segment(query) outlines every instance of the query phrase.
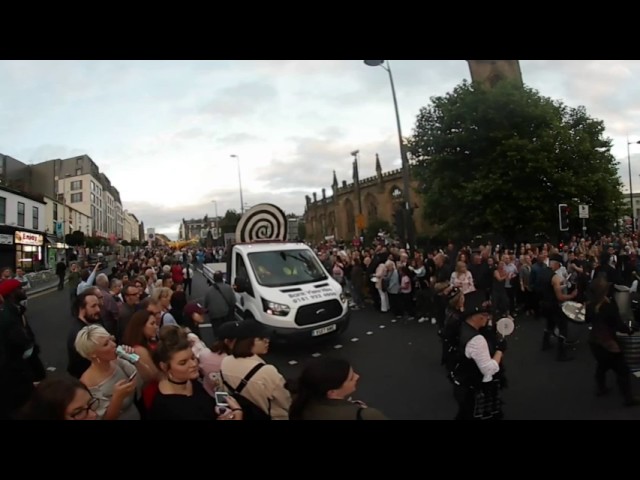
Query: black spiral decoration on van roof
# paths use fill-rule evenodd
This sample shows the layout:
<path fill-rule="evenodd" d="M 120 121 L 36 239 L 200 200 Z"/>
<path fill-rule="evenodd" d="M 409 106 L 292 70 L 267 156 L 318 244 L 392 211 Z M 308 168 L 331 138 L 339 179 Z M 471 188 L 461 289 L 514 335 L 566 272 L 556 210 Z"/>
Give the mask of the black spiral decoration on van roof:
<path fill-rule="evenodd" d="M 235 237 L 236 242 L 241 243 L 248 243 L 258 241 L 287 241 L 287 228 L 288 224 L 285 213 L 278 207 L 272 204 L 263 203 L 256 205 L 243 214 L 236 228 Z"/>

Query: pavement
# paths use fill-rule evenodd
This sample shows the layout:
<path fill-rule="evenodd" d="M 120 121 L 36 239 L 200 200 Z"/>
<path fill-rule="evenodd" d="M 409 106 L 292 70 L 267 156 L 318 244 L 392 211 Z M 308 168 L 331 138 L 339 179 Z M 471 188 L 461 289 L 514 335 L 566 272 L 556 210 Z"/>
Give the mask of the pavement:
<path fill-rule="evenodd" d="M 274 346 L 265 359 L 276 366 L 286 378 L 298 377 L 304 363 L 315 357 L 339 355 L 349 360 L 360 377 L 355 397 L 384 412 L 389 418 L 405 420 L 447 420 L 455 417 L 456 409 L 451 387 L 440 364 L 441 349 L 435 326 L 427 322 L 419 324 L 415 321 L 396 321 L 387 314 L 381 314 L 370 308 L 353 312 L 351 324 L 346 333 L 339 337 L 328 337 L 312 344 L 293 346 Z M 595 397 L 593 379 L 595 364 L 586 342 L 588 332 L 585 326 L 571 324 L 571 335 L 581 339 L 573 351 L 575 361 L 562 363 L 554 361 L 554 351 L 542 352 L 540 348 L 543 325 L 542 320 L 519 318 L 516 322 L 516 331 L 509 337 L 504 366 L 507 370 L 509 388 L 504 391 L 506 419 L 525 420 L 640 420 L 640 407 L 623 407 L 621 397 L 615 389 L 606 397 Z M 46 366 L 52 369 L 66 369 L 67 362 L 65 344 L 70 318 L 69 292 L 66 288 L 64 292 L 54 291 L 29 300 L 28 316 L 42 350 L 42 358 Z M 191 299 L 202 302 L 207 286 L 201 274 L 195 274 Z M 211 328 L 202 328 L 203 338 L 206 342 L 212 341 Z M 608 385 L 615 387 L 613 374 L 609 372 Z M 634 390 L 640 390 L 639 380 L 633 378 Z"/>

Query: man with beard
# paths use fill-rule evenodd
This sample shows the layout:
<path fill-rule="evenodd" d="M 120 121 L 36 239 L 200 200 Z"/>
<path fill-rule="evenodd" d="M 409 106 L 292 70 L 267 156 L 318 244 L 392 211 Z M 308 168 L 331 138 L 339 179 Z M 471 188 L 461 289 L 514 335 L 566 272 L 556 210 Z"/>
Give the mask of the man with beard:
<path fill-rule="evenodd" d="M 67 340 L 68 364 L 67 371 L 73 376 L 79 379 L 90 365 L 90 361 L 81 356 L 75 349 L 75 340 L 80 330 L 86 326 L 91 324 L 100 322 L 100 311 L 99 300 L 92 288 L 78 295 L 76 302 L 76 315 L 72 323 Z"/>
<path fill-rule="evenodd" d="M 44 367 L 39 357 L 39 347 L 36 343 L 33 332 L 25 316 L 27 297 L 19 280 L 9 279 L 0 283 L 0 294 L 4 299 L 4 306 L 0 316 L 0 383 L 3 387 L 3 392 L 0 396 L 0 418 L 7 419 L 18 409 L 24 405 L 32 393 L 35 384 L 45 378 L 46 374 Z"/>
<path fill-rule="evenodd" d="M 550 263 L 550 268 L 542 270 L 539 280 L 541 286 L 540 295 L 540 302 L 541 314 L 546 320 L 546 325 L 543 336 L 543 341 L 542 350 L 549 350 L 551 347 L 551 337 L 555 334 L 558 340 L 556 361 L 569 361 L 574 358 L 567 354 L 568 334 L 568 319 L 563 313 L 561 307 L 563 302 L 574 300 L 578 294 L 577 289 L 568 294 L 564 293 L 563 288 L 563 279 L 556 273 L 562 267 L 562 257 L 558 254 L 554 254 L 549 257 Z"/>

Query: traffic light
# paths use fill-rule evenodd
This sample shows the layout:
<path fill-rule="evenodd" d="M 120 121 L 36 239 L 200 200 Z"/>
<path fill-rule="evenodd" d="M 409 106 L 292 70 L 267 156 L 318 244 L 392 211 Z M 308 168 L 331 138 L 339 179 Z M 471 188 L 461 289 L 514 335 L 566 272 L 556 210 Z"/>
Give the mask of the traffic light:
<path fill-rule="evenodd" d="M 560 231 L 569 231 L 569 216 L 570 210 L 567 204 L 558 204 L 559 218 L 559 227 Z"/>

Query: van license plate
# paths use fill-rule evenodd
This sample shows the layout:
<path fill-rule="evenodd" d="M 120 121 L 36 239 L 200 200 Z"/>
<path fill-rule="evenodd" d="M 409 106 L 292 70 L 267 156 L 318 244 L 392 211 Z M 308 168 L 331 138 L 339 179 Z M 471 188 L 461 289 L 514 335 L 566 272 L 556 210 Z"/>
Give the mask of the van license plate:
<path fill-rule="evenodd" d="M 312 331 L 312 336 L 319 336 L 332 332 L 336 330 L 337 326 L 336 324 L 333 324 L 326 327 Z"/>

